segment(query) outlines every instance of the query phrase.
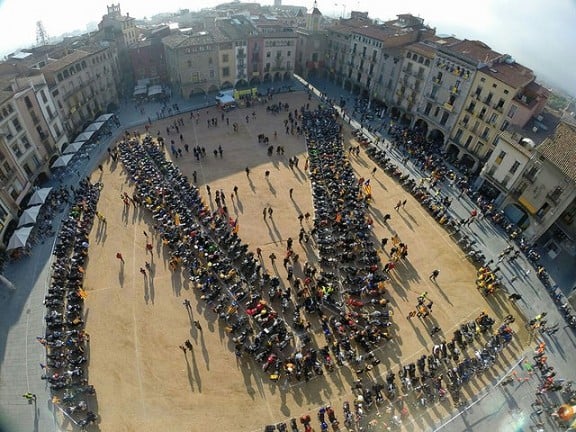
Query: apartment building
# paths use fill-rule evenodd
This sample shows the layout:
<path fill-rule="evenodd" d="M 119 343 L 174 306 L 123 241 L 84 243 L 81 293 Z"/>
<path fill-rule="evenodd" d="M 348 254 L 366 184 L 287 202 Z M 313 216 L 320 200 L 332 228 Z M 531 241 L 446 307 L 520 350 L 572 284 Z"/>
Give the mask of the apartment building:
<path fill-rule="evenodd" d="M 515 206 L 519 216 L 518 221 L 525 229 L 524 234 L 528 241 L 535 241 L 547 233 L 552 237 L 570 238 L 573 243 L 576 238 L 576 225 L 574 221 L 576 214 L 576 159 L 576 125 L 561 121 L 556 128 L 551 136 L 538 146 L 518 179 L 514 184 L 511 195 L 503 204 Z"/>
<path fill-rule="evenodd" d="M 500 207 L 507 212 L 509 219 L 519 223 L 522 216 L 514 207 L 507 207 L 508 203 L 514 203 L 517 197 L 517 186 L 522 174 L 535 153 L 535 149 L 554 133 L 561 119 L 551 112 L 546 111 L 541 114 L 522 127 L 511 125 L 504 130 L 499 132 L 496 138 L 493 151 L 487 159 L 473 187 L 493 201 L 495 206 Z M 503 202 L 507 205 L 502 206 Z"/>
<path fill-rule="evenodd" d="M 535 82 L 535 76 L 531 70 L 517 63 L 510 56 L 505 55 L 482 67 L 477 70 L 471 85 L 471 89 L 464 102 L 465 109 L 460 112 L 457 123 L 452 132 L 447 151 L 451 159 L 461 161 L 464 166 L 472 171 L 476 171 L 493 151 L 501 132 L 506 130 L 511 125 L 523 128 L 530 119 L 539 115 L 547 100 L 547 91 Z M 526 92 L 535 92 L 538 96 L 532 97 L 529 103 Z"/>
<path fill-rule="evenodd" d="M 171 34 L 169 26 L 161 26 L 158 28 L 152 29 L 144 33 L 143 38 L 128 46 L 128 54 L 134 81 L 149 79 L 154 84 L 161 83 L 168 84 L 168 77 L 165 58 L 164 46 L 161 39 Z"/>
<path fill-rule="evenodd" d="M 219 85 L 219 89 L 228 89 L 240 86 L 247 86 L 252 79 L 249 75 L 248 46 L 248 42 L 251 36 L 257 31 L 253 24 L 246 18 L 242 16 L 235 16 L 230 18 L 216 20 L 215 25 L 215 30 L 218 36 L 218 63 L 220 80 Z"/>
<path fill-rule="evenodd" d="M 173 89 L 173 94 L 179 94 L 184 97 L 190 97 L 196 94 L 205 94 L 209 92 L 218 90 L 220 82 L 218 60 L 218 41 L 212 32 L 203 31 L 190 34 L 178 33 L 162 38 L 165 48 L 168 76 Z"/>
<path fill-rule="evenodd" d="M 45 77 L 63 122 L 69 141 L 82 130 L 86 124 L 102 113 L 114 110 L 118 103 L 117 83 L 119 79 L 119 71 L 115 46 L 103 44 L 104 45 L 83 45 L 79 48 L 70 48 L 66 47 L 55 53 L 44 66 L 39 69 Z"/>
<path fill-rule="evenodd" d="M 428 42 L 420 41 L 406 46 L 402 52 L 402 65 L 399 71 L 399 77 L 396 85 L 393 99 L 394 104 L 391 110 L 391 116 L 397 118 L 402 115 L 404 122 L 412 120 L 413 116 L 417 113 L 424 101 L 424 86 L 429 77 L 436 54 L 436 50 L 434 46 Z M 427 130 L 428 124 L 420 120 L 413 124 L 427 134 L 432 131 Z M 433 134 L 429 139 L 436 139 Z"/>
<path fill-rule="evenodd" d="M 320 11 L 315 6 L 312 11 L 306 15 L 306 23 L 305 27 L 296 29 L 298 37 L 296 51 L 296 56 L 294 69 L 296 73 L 306 79 L 308 79 L 319 74 L 324 67 L 325 58 L 323 54 L 326 50 L 326 38 L 324 32 L 322 32 L 322 23 L 323 17 Z"/>
<path fill-rule="evenodd" d="M 59 124 L 53 119 L 45 118 L 43 108 L 50 107 L 49 93 L 41 75 L 40 77 L 31 77 L 27 80 L 5 82 L 1 83 L 3 89 L 0 93 L 0 239 L 3 239 L 5 231 L 10 221 L 17 217 L 20 204 L 37 180 L 48 177 L 49 165 L 52 158 L 57 156 L 59 149 L 57 143 L 51 133 L 51 126 Z M 62 132 L 59 144 L 66 138 Z M 34 83 L 38 84 L 35 88 Z"/>

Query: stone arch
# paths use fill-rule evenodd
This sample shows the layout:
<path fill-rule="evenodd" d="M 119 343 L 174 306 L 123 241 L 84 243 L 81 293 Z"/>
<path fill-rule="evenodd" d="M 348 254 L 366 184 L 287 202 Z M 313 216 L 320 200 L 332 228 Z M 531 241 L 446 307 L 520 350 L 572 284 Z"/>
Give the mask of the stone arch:
<path fill-rule="evenodd" d="M 275 72 L 273 77 L 273 81 L 276 82 L 276 81 L 280 81 L 282 80 L 282 76 L 280 72 Z"/>
<path fill-rule="evenodd" d="M 219 91 L 219 88 L 215 85 L 211 85 L 208 89 L 208 93 L 215 93 Z"/>
<path fill-rule="evenodd" d="M 272 78 L 271 74 L 269 73 L 265 73 L 264 75 L 263 82 L 271 82 Z"/>
<path fill-rule="evenodd" d="M 233 84 L 229 81 L 226 81 L 221 84 L 220 89 L 223 90 L 231 89 L 233 88 Z"/>
<path fill-rule="evenodd" d="M 237 81 L 234 87 L 235 88 L 248 88 L 249 86 L 249 85 L 248 81 L 244 79 L 241 79 Z"/>
<path fill-rule="evenodd" d="M 352 88 L 352 84 L 350 80 L 346 79 L 344 82 L 344 90 L 351 92 Z"/>
<path fill-rule="evenodd" d="M 419 132 L 423 134 L 425 137 L 428 133 L 428 127 L 429 129 L 428 123 L 424 120 L 420 118 L 417 118 L 414 124 L 414 129 Z"/>
<path fill-rule="evenodd" d="M 192 89 L 189 94 L 189 98 L 192 98 L 193 96 L 202 95 L 206 95 L 206 91 L 202 88 L 198 87 L 196 87 Z"/>
<path fill-rule="evenodd" d="M 465 153 L 461 156 L 460 161 L 460 166 L 467 169 L 467 170 L 472 171 L 476 164 L 476 160 L 469 154 Z"/>
<path fill-rule="evenodd" d="M 397 107 L 392 107 L 390 110 L 390 118 L 394 120 L 398 120 L 400 116 L 401 113 L 399 108 Z"/>
<path fill-rule="evenodd" d="M 449 162 L 453 162 L 459 159 L 460 149 L 457 145 L 453 144 L 449 144 L 446 150 L 446 158 Z"/>
<path fill-rule="evenodd" d="M 253 77 L 250 81 L 250 85 L 255 86 L 259 85 L 261 83 L 259 78 L 257 77 Z"/>
<path fill-rule="evenodd" d="M 429 132 L 428 137 L 428 141 L 439 144 L 444 144 L 445 138 L 445 134 L 441 130 L 434 128 Z"/>

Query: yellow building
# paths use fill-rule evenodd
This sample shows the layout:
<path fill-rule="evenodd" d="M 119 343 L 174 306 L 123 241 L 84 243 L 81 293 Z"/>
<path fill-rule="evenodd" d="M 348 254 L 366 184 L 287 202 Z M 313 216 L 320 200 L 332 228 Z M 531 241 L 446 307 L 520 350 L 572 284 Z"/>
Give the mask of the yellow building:
<path fill-rule="evenodd" d="M 535 75 L 531 70 L 517 63 L 508 56 L 504 56 L 478 69 L 464 103 L 464 108 L 459 114 L 456 124 L 452 130 L 447 149 L 448 158 L 458 162 L 465 168 L 473 172 L 480 168 L 482 163 L 487 160 L 494 148 L 501 132 L 506 130 L 511 125 L 524 127 L 531 118 L 539 114 L 545 105 L 549 93 L 535 82 Z M 527 93 L 531 95 L 528 101 Z"/>

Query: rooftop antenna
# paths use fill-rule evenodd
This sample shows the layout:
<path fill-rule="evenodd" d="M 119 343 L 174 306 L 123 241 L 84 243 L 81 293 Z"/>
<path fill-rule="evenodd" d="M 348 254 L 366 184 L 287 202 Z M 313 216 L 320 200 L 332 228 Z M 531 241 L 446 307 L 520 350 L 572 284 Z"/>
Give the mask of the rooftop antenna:
<path fill-rule="evenodd" d="M 48 34 L 44 27 L 43 22 L 40 20 L 36 22 L 36 41 L 37 45 L 42 46 L 44 46 L 48 44 L 49 38 Z"/>

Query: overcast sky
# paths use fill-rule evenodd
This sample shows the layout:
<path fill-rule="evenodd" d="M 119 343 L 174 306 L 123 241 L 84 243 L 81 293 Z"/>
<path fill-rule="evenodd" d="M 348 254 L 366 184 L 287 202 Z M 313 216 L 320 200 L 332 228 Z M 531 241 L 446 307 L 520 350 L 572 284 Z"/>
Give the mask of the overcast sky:
<path fill-rule="evenodd" d="M 370 18 L 389 19 L 400 13 L 410 13 L 423 17 L 426 23 L 436 28 L 438 34 L 452 34 L 460 38 L 480 39 L 499 52 L 507 53 L 523 64 L 535 70 L 539 76 L 549 83 L 576 95 L 576 58 L 574 46 L 576 39 L 576 0 L 484 0 L 477 2 L 462 0 L 414 0 L 390 1 L 366 0 L 362 1 L 330 0 L 318 0 L 318 7 L 323 14 L 334 16 L 349 15 L 351 10 L 369 11 Z M 36 38 L 36 22 L 41 19 L 49 36 L 57 36 L 65 32 L 86 29 L 87 24 L 99 22 L 111 0 L 0 0 L 0 55 L 4 55 L 19 48 L 34 45 Z M 148 17 L 160 12 L 169 12 L 184 8 L 196 9 L 216 5 L 223 2 L 212 0 L 122 0 L 121 11 L 137 18 Z M 314 1 L 283 0 L 283 3 L 310 7 Z M 265 0 L 260 4 L 271 4 L 273 0 Z"/>

